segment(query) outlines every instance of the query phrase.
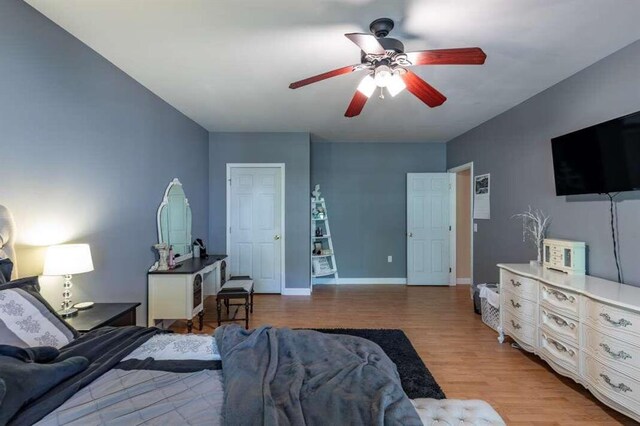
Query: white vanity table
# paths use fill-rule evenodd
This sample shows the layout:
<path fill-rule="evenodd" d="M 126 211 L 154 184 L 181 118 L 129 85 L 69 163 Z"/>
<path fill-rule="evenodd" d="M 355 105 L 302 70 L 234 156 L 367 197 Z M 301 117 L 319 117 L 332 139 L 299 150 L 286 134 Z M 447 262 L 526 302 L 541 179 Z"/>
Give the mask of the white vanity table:
<path fill-rule="evenodd" d="M 199 329 L 202 330 L 203 324 L 204 307 L 203 303 L 205 298 L 210 295 L 215 295 L 226 280 L 226 268 L 222 267 L 227 255 L 210 255 L 205 258 L 190 258 L 177 264 L 175 268 L 165 271 L 152 270 L 148 272 L 148 326 L 154 326 L 158 320 L 168 320 L 187 319 L 187 331 L 191 332 L 193 323 L 192 319 L 197 315 L 199 319 Z"/>
<path fill-rule="evenodd" d="M 181 254 L 177 258 L 175 267 L 168 269 L 162 269 L 163 262 L 157 262 L 148 272 L 148 326 L 156 326 L 158 321 L 163 321 L 162 326 L 168 325 L 164 321 L 171 321 L 180 319 L 187 320 L 187 330 L 191 333 L 193 323 L 192 319 L 197 315 L 199 319 L 199 330 L 203 328 L 204 303 L 205 297 L 216 294 L 227 278 L 226 255 L 210 255 L 204 258 L 194 258 L 192 252 L 192 217 L 190 205 L 180 181 L 176 178 L 171 181 L 164 192 L 164 196 L 157 212 L 158 243 L 166 248 L 173 247 L 174 252 Z"/>
<path fill-rule="evenodd" d="M 640 288 L 585 275 L 571 275 L 525 264 L 499 264 L 501 289 L 500 296 L 500 343 L 507 334 L 525 350 L 534 353 L 544 360 L 558 373 L 570 377 L 587 388 L 602 402 L 640 422 Z"/>

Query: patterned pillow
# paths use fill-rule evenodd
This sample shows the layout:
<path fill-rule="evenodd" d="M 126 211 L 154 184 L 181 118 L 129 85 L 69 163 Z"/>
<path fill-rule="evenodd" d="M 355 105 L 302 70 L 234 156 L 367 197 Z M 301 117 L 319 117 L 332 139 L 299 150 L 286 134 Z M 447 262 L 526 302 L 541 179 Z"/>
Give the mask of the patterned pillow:
<path fill-rule="evenodd" d="M 39 293 L 39 286 L 37 277 L 29 277 L 0 285 L 0 344 L 6 344 L 20 347 L 47 346 L 59 348 L 67 344 L 77 337 L 78 333 L 60 317 Z"/>

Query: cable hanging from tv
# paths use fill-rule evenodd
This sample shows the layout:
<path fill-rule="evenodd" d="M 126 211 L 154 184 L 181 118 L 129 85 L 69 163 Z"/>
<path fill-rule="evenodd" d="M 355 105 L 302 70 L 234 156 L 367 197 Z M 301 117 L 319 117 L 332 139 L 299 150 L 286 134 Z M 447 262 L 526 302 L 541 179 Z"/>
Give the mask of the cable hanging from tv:
<path fill-rule="evenodd" d="M 618 248 L 619 244 L 617 242 L 617 205 L 614 201 L 614 199 L 619 193 L 612 195 L 610 193 L 606 193 L 610 200 L 611 228 L 613 244 L 613 249 L 615 262 L 617 270 L 617 281 L 622 284 L 622 279 L 621 268 L 620 268 Z"/>

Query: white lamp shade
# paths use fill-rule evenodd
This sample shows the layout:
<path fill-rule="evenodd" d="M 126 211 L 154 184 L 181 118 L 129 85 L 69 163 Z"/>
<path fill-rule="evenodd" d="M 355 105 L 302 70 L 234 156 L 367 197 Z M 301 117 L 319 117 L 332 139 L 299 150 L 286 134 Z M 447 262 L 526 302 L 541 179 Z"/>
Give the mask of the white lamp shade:
<path fill-rule="evenodd" d="M 94 269 L 89 244 L 66 244 L 64 245 L 58 245 L 50 246 L 47 250 L 43 273 L 45 275 L 70 275 L 93 271 Z"/>

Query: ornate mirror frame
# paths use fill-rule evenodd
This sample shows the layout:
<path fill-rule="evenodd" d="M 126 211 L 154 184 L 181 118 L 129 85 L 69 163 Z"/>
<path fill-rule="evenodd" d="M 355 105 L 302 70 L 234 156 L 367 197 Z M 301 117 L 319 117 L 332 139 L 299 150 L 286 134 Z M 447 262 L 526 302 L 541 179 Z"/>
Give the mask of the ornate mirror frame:
<path fill-rule="evenodd" d="M 159 207 L 157 213 L 157 221 L 158 239 L 159 243 L 166 243 L 174 246 L 174 251 L 181 255 L 175 258 L 177 262 L 192 258 L 192 236 L 191 232 L 192 226 L 192 214 L 188 199 L 186 197 L 181 183 L 178 178 L 174 178 L 166 188 L 162 202 Z M 180 217 L 184 219 L 184 223 L 180 226 L 184 228 L 184 244 L 177 245 L 171 241 L 171 232 L 181 232 L 182 230 L 171 230 L 171 222 L 170 207 L 172 207 L 171 203 L 175 203 L 175 206 L 182 205 L 184 209 Z"/>

